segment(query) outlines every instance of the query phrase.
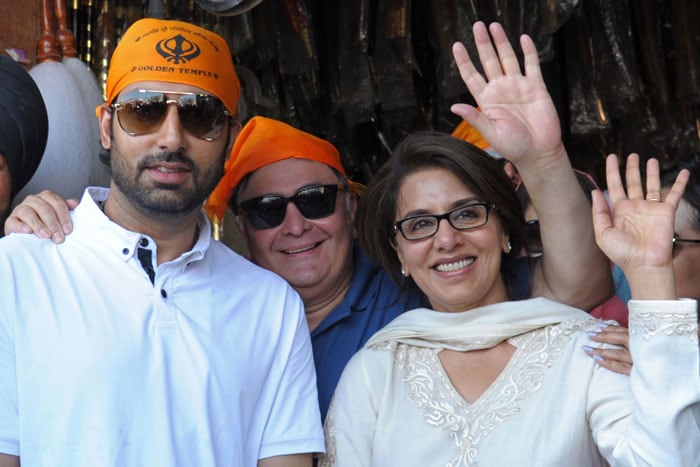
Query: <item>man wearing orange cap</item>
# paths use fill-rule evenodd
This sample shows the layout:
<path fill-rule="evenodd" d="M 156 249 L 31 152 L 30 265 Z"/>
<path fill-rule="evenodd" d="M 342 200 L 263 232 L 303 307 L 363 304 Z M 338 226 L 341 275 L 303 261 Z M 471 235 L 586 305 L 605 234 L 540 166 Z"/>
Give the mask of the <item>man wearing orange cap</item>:
<path fill-rule="evenodd" d="M 244 126 L 236 140 L 222 180 L 209 198 L 206 208 L 211 217 L 221 219 L 230 204 L 246 240 L 251 259 L 257 264 L 277 273 L 288 281 L 301 296 L 304 302 L 313 345 L 321 412 L 324 417 L 337 382 L 349 358 L 378 330 L 402 312 L 422 304 L 422 295 L 416 290 L 409 290 L 403 296 L 387 274 L 371 262 L 354 240 L 353 224 L 360 185 L 348 180 L 337 149 L 330 143 L 279 121 L 262 117 L 254 117 Z"/>
<path fill-rule="evenodd" d="M 32 236 L 8 235 L 0 244 L 0 466 L 107 466 L 311 466 L 312 453 L 324 450 L 308 327 L 299 295 L 281 278 L 248 262 L 210 237 L 210 225 L 200 207 L 223 175 L 224 161 L 240 128 L 233 122 L 240 90 L 228 48 L 222 37 L 192 24 L 146 18 L 133 24 L 124 35 L 114 53 L 107 82 L 107 102 L 97 109 L 102 142 L 113 178 L 110 189 L 88 188 L 71 216 L 75 231 L 60 245 Z"/>

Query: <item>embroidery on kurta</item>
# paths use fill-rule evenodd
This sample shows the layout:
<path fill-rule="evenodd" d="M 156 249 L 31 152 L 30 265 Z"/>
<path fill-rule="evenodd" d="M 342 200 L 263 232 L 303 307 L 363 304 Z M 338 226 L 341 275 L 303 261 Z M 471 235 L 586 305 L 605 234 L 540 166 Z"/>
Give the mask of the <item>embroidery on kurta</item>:
<path fill-rule="evenodd" d="M 443 368 L 438 357 L 439 349 L 416 347 L 400 344 L 396 346 L 394 361 L 400 369 L 402 379 L 407 385 L 408 398 L 422 410 L 424 421 L 431 426 L 442 428 L 454 443 L 456 448 L 445 462 L 439 462 L 446 467 L 477 466 L 478 445 L 490 432 L 520 411 L 520 407 L 533 393 L 541 388 L 546 370 L 554 364 L 573 335 L 593 327 L 592 322 L 576 320 L 538 330 L 508 340 L 517 349 L 502 372 L 474 404 L 467 403 L 454 388 Z"/>
<path fill-rule="evenodd" d="M 698 325 L 695 314 L 681 313 L 673 313 L 661 314 L 650 312 L 634 312 L 634 319 L 630 320 L 629 332 L 630 336 L 637 335 L 641 335 L 646 341 L 659 335 L 668 336 L 688 336 L 694 344 L 698 344 Z"/>

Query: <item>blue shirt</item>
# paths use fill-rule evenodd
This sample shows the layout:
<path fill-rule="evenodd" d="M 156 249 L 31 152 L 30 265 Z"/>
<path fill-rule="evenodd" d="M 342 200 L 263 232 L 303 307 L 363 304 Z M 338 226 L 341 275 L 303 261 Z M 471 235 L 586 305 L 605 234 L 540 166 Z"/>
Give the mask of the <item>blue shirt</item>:
<path fill-rule="evenodd" d="M 322 417 L 325 418 L 331 398 L 341 374 L 348 361 L 366 342 L 374 333 L 383 327 L 404 311 L 428 305 L 422 294 L 416 287 L 402 292 L 382 268 L 373 263 L 357 243 L 354 247 L 354 273 L 349 289 L 342 302 L 325 317 L 311 335 L 317 378 L 319 401 Z"/>

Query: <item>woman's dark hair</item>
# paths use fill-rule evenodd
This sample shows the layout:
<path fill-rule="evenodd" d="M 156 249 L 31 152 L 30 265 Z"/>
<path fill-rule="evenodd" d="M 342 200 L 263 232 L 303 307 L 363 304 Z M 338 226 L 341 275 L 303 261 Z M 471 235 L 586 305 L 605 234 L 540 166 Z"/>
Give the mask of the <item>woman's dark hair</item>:
<path fill-rule="evenodd" d="M 373 177 L 360 201 L 356 218 L 356 226 L 360 243 L 370 257 L 383 267 L 397 284 L 408 287 L 414 284 L 404 282 L 404 277 L 400 272 L 401 265 L 392 245 L 395 241 L 393 228 L 397 212 L 397 200 L 400 187 L 406 177 L 419 170 L 434 168 L 446 169 L 458 178 L 482 200 L 496 206 L 491 215 L 500 221 L 512 246 L 511 253 L 502 255 L 501 273 L 508 292 L 511 297 L 514 278 L 510 264 L 518 256 L 525 245 L 525 227 L 522 207 L 515 193 L 512 183 L 503 170 L 502 164 L 477 147 L 447 134 L 432 132 L 419 132 L 405 138 L 395 149 L 392 155 Z"/>
<path fill-rule="evenodd" d="M 670 188 L 673 184 L 677 176 L 683 168 L 690 170 L 690 177 L 686 188 L 682 198 L 690 205 L 694 212 L 694 216 L 692 224 L 694 229 L 700 231 L 700 153 L 695 153 L 690 157 L 670 168 L 663 171 L 661 175 L 661 188 Z"/>

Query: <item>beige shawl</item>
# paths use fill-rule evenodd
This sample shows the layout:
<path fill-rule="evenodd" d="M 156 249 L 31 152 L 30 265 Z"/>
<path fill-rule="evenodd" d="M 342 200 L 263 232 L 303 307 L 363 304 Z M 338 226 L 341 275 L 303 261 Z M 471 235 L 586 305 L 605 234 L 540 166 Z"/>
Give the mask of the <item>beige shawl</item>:
<path fill-rule="evenodd" d="M 462 351 L 490 348 L 505 340 L 537 329 L 571 320 L 591 320 L 595 319 L 584 311 L 541 297 L 519 301 L 507 301 L 481 307 L 462 312 L 440 312 L 424 308 L 420 308 L 405 312 L 379 331 L 367 342 L 367 346 L 393 341 L 420 347 L 441 348 Z"/>

